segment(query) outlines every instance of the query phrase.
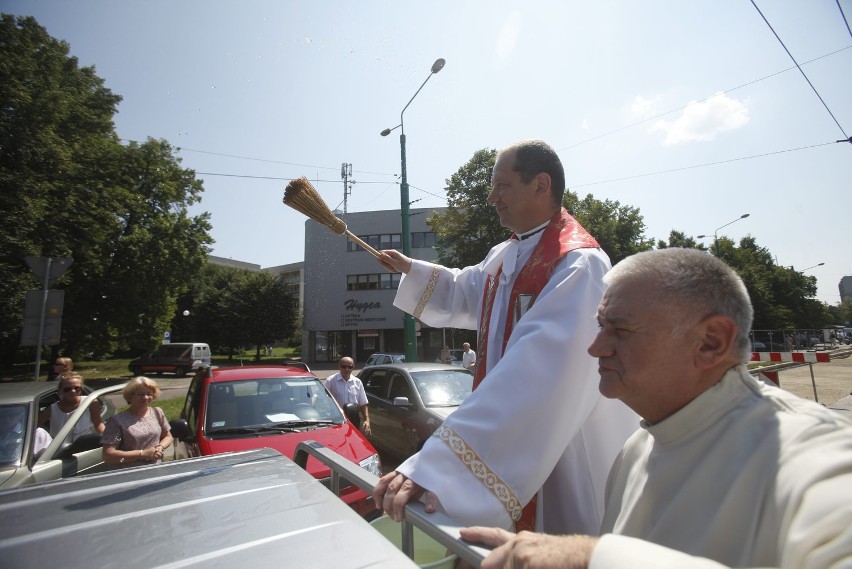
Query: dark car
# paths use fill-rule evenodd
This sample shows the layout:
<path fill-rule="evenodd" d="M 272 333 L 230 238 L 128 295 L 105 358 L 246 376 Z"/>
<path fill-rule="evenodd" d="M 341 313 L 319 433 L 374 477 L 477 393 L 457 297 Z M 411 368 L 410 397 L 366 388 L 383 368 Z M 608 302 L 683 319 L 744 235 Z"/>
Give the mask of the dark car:
<path fill-rule="evenodd" d="M 298 442 L 314 440 L 380 477 L 381 466 L 378 454 L 371 444 L 348 419 L 317 377 L 301 368 L 284 366 L 207 367 L 195 375 L 190 384 L 180 419 L 171 421 L 172 433 L 177 439 L 175 452 L 177 458 L 202 456 L 269 447 L 293 459 Z M 352 485 L 340 491 L 341 498 L 364 516 L 377 513 L 366 493 Z M 307 472 L 329 485 L 330 470 L 313 459 L 307 463 Z"/>
<path fill-rule="evenodd" d="M 59 400 L 58 382 L 29 382 L 0 383 L 0 432 L 0 469 L 0 489 L 4 489 L 96 472 L 106 469 L 103 460 L 99 434 L 94 433 L 84 434 L 74 439 L 74 430 L 79 420 L 89 414 L 89 405 L 97 398 L 120 391 L 123 384 L 94 391 L 87 386 L 83 386 L 84 399 L 49 445 L 36 458 L 34 445 L 39 412 Z M 114 413 L 115 409 L 107 398 L 102 398 L 104 420 Z"/>
<path fill-rule="evenodd" d="M 377 448 L 404 459 L 418 451 L 424 442 L 461 403 L 471 394 L 473 374 L 458 366 L 430 363 L 376 365 L 363 369 L 359 375 L 367 393 L 372 433 L 370 439 Z"/>

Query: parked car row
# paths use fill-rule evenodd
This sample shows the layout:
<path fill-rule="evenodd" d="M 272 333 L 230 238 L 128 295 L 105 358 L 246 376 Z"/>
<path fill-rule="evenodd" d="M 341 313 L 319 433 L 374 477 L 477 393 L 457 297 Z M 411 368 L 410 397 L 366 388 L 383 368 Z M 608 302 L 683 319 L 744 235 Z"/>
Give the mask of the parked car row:
<path fill-rule="evenodd" d="M 435 430 L 471 394 L 473 374 L 459 366 L 440 364 L 374 363 L 359 373 L 367 392 L 372 426 L 370 438 L 365 437 L 307 366 L 250 366 L 226 368 L 202 366 L 189 383 L 180 418 L 170 421 L 177 459 L 208 456 L 270 447 L 291 459 L 299 442 L 314 440 L 379 477 L 382 473 L 378 448 L 403 460 L 418 451 Z M 117 411 L 106 396 L 121 393 L 122 384 L 95 391 L 84 386 L 85 399 L 64 428 L 39 457 L 34 455 L 38 413 L 59 399 L 57 382 L 20 382 L 0 386 L 0 429 L 13 425 L 17 432 L 3 439 L 0 431 L 0 489 L 66 478 L 109 470 L 103 461 L 99 434 L 84 435 L 72 443 L 71 435 L 77 422 L 89 412 L 89 406 L 98 397 L 103 404 L 105 421 Z M 341 499 L 365 518 L 378 515 L 368 494 L 342 480 Z M 330 470 L 312 458 L 305 469 L 327 487 L 330 483 Z"/>

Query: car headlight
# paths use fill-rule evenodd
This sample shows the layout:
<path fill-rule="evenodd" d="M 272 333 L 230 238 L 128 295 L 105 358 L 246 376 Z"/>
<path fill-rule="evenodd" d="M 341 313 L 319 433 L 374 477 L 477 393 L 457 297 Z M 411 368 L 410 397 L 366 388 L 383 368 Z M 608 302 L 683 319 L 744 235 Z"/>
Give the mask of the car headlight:
<path fill-rule="evenodd" d="M 374 454 L 358 463 L 364 469 L 379 477 L 383 476 L 382 475 L 380 458 L 379 458 L 378 454 Z"/>

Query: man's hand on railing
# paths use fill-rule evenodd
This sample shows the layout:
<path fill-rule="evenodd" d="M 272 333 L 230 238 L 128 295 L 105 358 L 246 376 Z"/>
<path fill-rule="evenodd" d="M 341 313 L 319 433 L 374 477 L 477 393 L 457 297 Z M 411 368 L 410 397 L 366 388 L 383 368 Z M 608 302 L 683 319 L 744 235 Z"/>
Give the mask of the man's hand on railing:
<path fill-rule="evenodd" d="M 379 510 L 384 512 L 397 523 L 403 519 L 405 506 L 412 500 L 422 499 L 427 513 L 432 513 L 436 511 L 439 504 L 437 496 L 433 493 L 426 491 L 412 480 L 403 475 L 396 472 L 391 472 L 381 477 L 378 483 L 374 488 L 373 495 L 374 502 Z"/>
<path fill-rule="evenodd" d="M 481 563 L 481 569 L 511 568 L 516 569 L 587 569 L 598 538 L 578 535 L 559 536 L 523 531 L 517 534 L 498 528 L 475 526 L 459 529 L 460 537 L 468 542 L 486 545 L 495 548 Z"/>

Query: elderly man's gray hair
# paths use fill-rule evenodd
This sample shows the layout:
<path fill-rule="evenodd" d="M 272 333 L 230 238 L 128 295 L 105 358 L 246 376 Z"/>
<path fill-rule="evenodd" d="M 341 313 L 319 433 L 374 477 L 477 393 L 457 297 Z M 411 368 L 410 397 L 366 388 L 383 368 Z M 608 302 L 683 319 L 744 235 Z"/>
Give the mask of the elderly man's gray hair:
<path fill-rule="evenodd" d="M 636 277 L 652 279 L 662 302 L 674 302 L 683 308 L 687 313 L 704 317 L 717 314 L 730 317 L 738 327 L 735 347 L 742 363 L 748 362 L 751 353 L 749 337 L 753 316 L 753 308 L 746 288 L 741 278 L 729 265 L 707 253 L 696 249 L 668 248 L 635 254 L 619 262 L 604 278 L 605 284 L 612 285 L 622 280 Z"/>

